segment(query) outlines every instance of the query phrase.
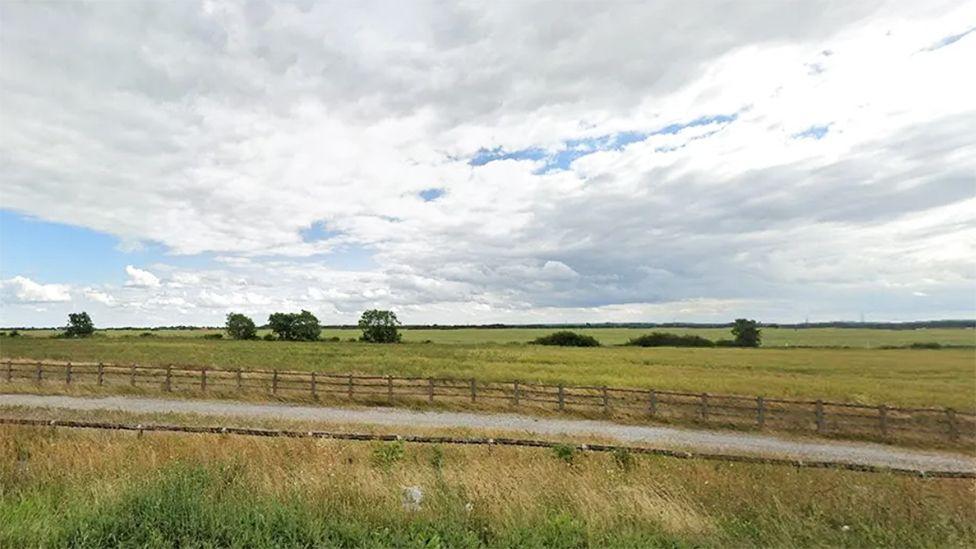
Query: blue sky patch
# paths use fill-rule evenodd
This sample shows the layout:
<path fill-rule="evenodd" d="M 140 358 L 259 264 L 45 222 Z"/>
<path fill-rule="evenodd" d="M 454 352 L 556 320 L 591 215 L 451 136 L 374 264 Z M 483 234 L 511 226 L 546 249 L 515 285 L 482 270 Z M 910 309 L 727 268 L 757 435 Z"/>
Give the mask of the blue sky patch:
<path fill-rule="evenodd" d="M 304 242 L 312 242 L 326 240 L 336 237 L 343 233 L 329 229 L 324 221 L 316 221 L 309 227 L 300 231 L 300 234 Z"/>
<path fill-rule="evenodd" d="M 418 194 L 421 199 L 426 202 L 430 202 L 435 200 L 439 198 L 445 194 L 445 190 L 440 188 L 431 188 L 420 191 Z"/>
<path fill-rule="evenodd" d="M 633 143 L 643 141 L 654 135 L 674 135 L 688 128 L 716 124 L 727 124 L 737 120 L 738 113 L 705 116 L 683 123 L 673 123 L 655 130 L 645 132 L 637 131 L 626 131 L 594 137 L 566 140 L 558 150 L 551 151 L 538 147 L 527 148 L 515 151 L 506 151 L 499 147 L 492 149 L 480 149 L 470 160 L 468 165 L 479 166 L 498 160 L 545 160 L 545 164 L 535 172 L 538 174 L 568 169 L 576 159 L 599 151 L 620 150 Z"/>
<path fill-rule="evenodd" d="M 828 133 L 830 124 L 826 125 L 818 126 L 813 126 L 801 132 L 792 135 L 792 138 L 799 139 L 811 138 L 816 140 L 820 140 Z"/>

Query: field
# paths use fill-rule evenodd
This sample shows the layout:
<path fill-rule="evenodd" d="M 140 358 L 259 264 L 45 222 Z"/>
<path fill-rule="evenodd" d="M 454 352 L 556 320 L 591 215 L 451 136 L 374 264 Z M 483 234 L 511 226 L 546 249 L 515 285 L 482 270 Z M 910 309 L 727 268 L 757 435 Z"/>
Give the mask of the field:
<path fill-rule="evenodd" d="M 955 346 L 976 346 L 976 330 L 963 328 L 942 328 L 902 330 L 884 329 L 818 328 L 801 329 L 763 328 L 763 347 L 838 347 L 871 348 L 886 346 L 905 346 L 914 343 L 936 343 Z M 403 329 L 402 333 L 404 342 L 429 342 L 443 344 L 525 343 L 556 330 L 545 328 L 510 328 L 486 329 L 462 328 L 458 329 Z M 623 328 L 591 328 L 572 330 L 596 337 L 603 345 L 620 345 L 634 337 L 654 331 L 683 334 L 692 334 L 714 340 L 731 338 L 729 329 L 693 328 L 671 328 L 649 329 Z M 189 330 L 161 329 L 149 332 L 158 337 L 202 337 L 208 334 L 223 333 L 219 328 Z M 360 337 L 357 329 L 324 329 L 321 335 L 323 339 L 337 337 L 343 340 Z M 99 336 L 114 337 L 134 337 L 148 330 L 104 330 L 97 332 Z M 49 337 L 57 333 L 52 330 L 27 330 L 20 333 L 28 337 Z M 259 337 L 268 334 L 270 330 L 259 330 Z"/>
<path fill-rule="evenodd" d="M 521 381 L 666 389 L 682 391 L 811 398 L 899 406 L 948 406 L 963 410 L 976 409 L 976 372 L 973 348 L 927 350 L 911 349 L 771 348 L 750 349 L 722 348 L 694 349 L 613 347 L 593 348 L 564 348 L 514 344 L 428 344 L 376 345 L 348 342 L 282 342 L 207 340 L 194 337 L 98 337 L 82 340 L 25 337 L 0 339 L 0 357 L 151 364 L 155 365 L 177 364 L 215 367 L 276 368 L 327 372 L 470 378 L 486 381 Z"/>
<path fill-rule="evenodd" d="M 258 439 L 220 435 L 137 434 L 0 427 L 0 546 L 252 546 L 545 547 L 817 546 L 966 547 L 976 543 L 976 517 L 974 481 L 922 479 L 881 474 L 680 460 L 659 457 L 589 453 L 561 456 L 549 449 L 468 447 L 316 440 Z M 424 495 L 419 509 L 407 509 L 402 502 L 403 487 L 418 486 Z"/>

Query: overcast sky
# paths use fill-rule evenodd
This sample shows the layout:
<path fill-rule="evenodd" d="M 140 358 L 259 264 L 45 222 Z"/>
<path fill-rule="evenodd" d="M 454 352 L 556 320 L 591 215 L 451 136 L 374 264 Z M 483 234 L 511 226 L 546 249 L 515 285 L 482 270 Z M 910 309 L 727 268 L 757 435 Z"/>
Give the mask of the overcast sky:
<path fill-rule="evenodd" d="M 741 315 L 769 321 L 973 318 L 976 307 L 976 1 L 824 2 L 809 1 L 532 3 L 302 2 L 0 2 L 0 321 L 4 325 L 62 325 L 70 311 L 87 310 L 98 325 L 220 324 L 229 310 L 252 314 L 262 323 L 270 312 L 309 309 L 325 323 L 354 322 L 364 308 L 393 308 L 406 323 L 646 321 L 726 321 Z"/>

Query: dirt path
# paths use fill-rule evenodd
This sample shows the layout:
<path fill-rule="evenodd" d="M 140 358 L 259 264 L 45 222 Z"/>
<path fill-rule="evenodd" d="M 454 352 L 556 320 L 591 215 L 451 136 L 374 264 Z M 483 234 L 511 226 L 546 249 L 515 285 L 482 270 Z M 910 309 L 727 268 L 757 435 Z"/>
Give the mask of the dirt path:
<path fill-rule="evenodd" d="M 837 461 L 858 464 L 911 469 L 971 472 L 976 471 L 976 459 L 958 454 L 908 449 L 869 443 L 829 441 L 801 441 L 767 435 L 724 431 L 711 431 L 659 426 L 634 426 L 602 421 L 541 418 L 510 414 L 486 414 L 440 411 L 418 411 L 394 408 L 342 408 L 273 404 L 255 404 L 223 401 L 154 399 L 116 396 L 101 398 L 15 394 L 0 394 L 0 407 L 16 406 L 78 410 L 102 410 L 141 413 L 190 413 L 215 416 L 317 421 L 346 424 L 364 424 L 399 427 L 491 429 L 540 435 L 601 436 L 628 443 L 667 448 L 691 449 L 700 452 L 786 457 L 804 460 Z"/>

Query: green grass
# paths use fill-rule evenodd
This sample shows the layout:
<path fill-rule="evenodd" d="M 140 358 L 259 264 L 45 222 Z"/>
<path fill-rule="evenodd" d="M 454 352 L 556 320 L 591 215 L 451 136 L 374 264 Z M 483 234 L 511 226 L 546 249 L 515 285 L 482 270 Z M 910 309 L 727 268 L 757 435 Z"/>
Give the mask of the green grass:
<path fill-rule="evenodd" d="M 157 365 L 176 364 L 217 367 L 274 368 L 330 372 L 473 378 L 489 381 L 520 379 L 524 381 L 653 388 L 701 392 L 810 398 L 908 406 L 949 406 L 966 411 L 976 407 L 976 356 L 973 349 L 914 350 L 906 349 L 840 349 L 634 348 L 630 347 L 568 348 L 527 345 L 471 344 L 417 344 L 385 345 L 321 342 L 214 341 L 197 338 L 107 338 L 72 340 L 36 338 L 7 338 L 0 341 L 0 355 L 5 357 L 149 364 Z"/>
<path fill-rule="evenodd" d="M 784 329 L 777 328 L 762 328 L 763 346 L 768 347 L 784 347 L 801 346 L 870 348 L 886 346 L 905 346 L 913 343 L 934 342 L 944 345 L 976 346 L 976 330 L 964 328 L 949 328 L 898 330 L 839 328 Z M 480 329 L 464 328 L 447 330 L 426 329 L 402 330 L 404 342 L 421 342 L 428 341 L 445 344 L 514 343 L 526 343 L 559 329 L 518 328 Z M 620 345 L 634 337 L 654 331 L 662 331 L 670 333 L 698 335 L 712 340 L 731 339 L 730 329 L 680 328 L 636 329 L 628 328 L 572 329 L 573 331 L 596 337 L 603 345 Z M 158 330 L 150 331 L 157 337 L 202 337 L 207 334 L 222 333 L 220 329 L 201 329 L 197 330 Z M 360 331 L 353 329 L 327 329 L 322 332 L 321 338 L 339 337 L 344 340 L 360 337 Z M 104 330 L 96 333 L 108 337 L 135 337 L 148 330 Z M 49 337 L 57 332 L 50 330 L 25 330 L 20 333 L 26 337 Z M 259 329 L 259 337 L 271 332 Z"/>
<path fill-rule="evenodd" d="M 976 542 L 975 484 L 970 480 L 929 480 L 888 475 L 739 464 L 721 464 L 643 456 L 622 460 L 610 454 L 577 453 L 568 461 L 545 449 L 403 446 L 403 456 L 392 463 L 377 464 L 372 457 L 385 445 L 351 442 L 150 434 L 140 438 L 130 434 L 52 431 L 48 429 L 0 428 L 0 547 L 714 547 L 723 546 L 972 547 Z M 420 510 L 406 510 L 401 504 L 402 486 L 420 486 L 425 496 Z"/>

